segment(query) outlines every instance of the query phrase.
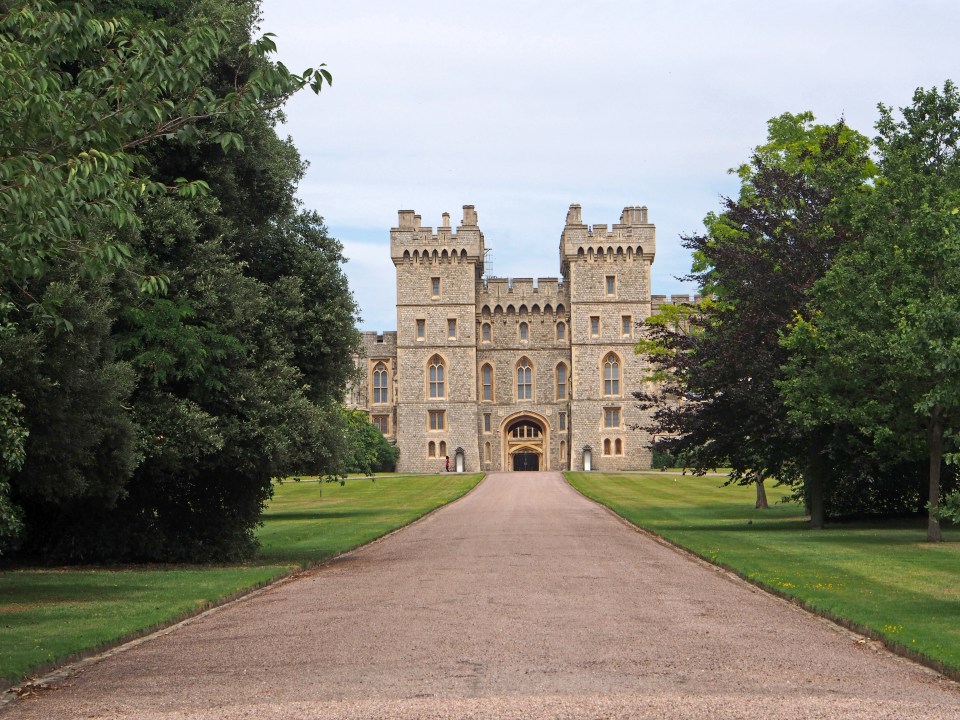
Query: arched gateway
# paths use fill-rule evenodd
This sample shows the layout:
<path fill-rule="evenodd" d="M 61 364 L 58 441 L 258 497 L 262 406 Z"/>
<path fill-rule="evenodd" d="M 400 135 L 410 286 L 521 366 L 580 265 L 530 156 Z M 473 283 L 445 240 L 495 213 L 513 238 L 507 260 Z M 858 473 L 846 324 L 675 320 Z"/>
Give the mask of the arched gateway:
<path fill-rule="evenodd" d="M 533 471 L 549 469 L 549 440 L 548 423 L 543 417 L 533 413 L 521 413 L 507 418 L 502 425 L 503 441 L 502 445 L 504 453 L 503 468 L 514 471 Z"/>

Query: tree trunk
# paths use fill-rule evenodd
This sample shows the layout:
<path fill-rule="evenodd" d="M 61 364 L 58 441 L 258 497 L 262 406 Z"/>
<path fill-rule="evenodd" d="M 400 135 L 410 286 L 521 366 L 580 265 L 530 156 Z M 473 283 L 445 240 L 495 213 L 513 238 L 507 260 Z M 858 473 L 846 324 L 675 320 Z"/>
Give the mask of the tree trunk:
<path fill-rule="evenodd" d="M 764 481 L 761 479 L 755 482 L 756 488 L 756 502 L 755 507 L 758 509 L 767 509 L 769 507 L 764 484 Z"/>
<path fill-rule="evenodd" d="M 817 449 L 811 449 L 808 466 L 805 475 L 805 480 L 810 518 L 810 527 L 814 529 L 823 529 L 825 521 L 824 490 L 824 475 L 825 471 L 822 457 Z"/>
<path fill-rule="evenodd" d="M 940 475 L 943 451 L 943 425 L 939 406 L 934 410 L 929 429 L 928 439 L 929 461 L 929 508 L 927 541 L 932 542 L 942 542 L 942 535 L 937 513 L 939 506 L 940 482 Z"/>

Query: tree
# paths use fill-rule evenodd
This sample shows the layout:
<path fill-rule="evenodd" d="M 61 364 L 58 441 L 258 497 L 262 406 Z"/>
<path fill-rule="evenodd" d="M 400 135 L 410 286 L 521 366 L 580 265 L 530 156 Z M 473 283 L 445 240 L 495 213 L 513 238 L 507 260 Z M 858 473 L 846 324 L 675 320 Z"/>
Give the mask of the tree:
<path fill-rule="evenodd" d="M 810 434 L 789 421 L 776 384 L 787 355 L 778 338 L 797 313 L 805 311 L 811 286 L 825 272 L 838 249 L 852 239 L 848 217 L 855 197 L 867 191 L 865 184 L 874 169 L 868 155 L 869 140 L 840 122 L 830 126 L 816 125 L 810 113 L 786 114 L 770 121 L 768 140 L 738 172 L 742 183 L 738 199 L 725 199 L 723 213 L 707 215 L 706 234 L 684 237 L 683 244 L 694 252 L 694 270 L 688 278 L 698 282 L 706 299 L 690 313 L 688 327 L 681 331 L 655 317 L 646 323 L 648 347 L 640 346 L 665 380 L 657 394 L 637 394 L 644 403 L 655 408 L 653 425 L 647 429 L 660 437 L 657 448 L 685 458 L 697 473 L 726 464 L 732 467 L 728 482 L 758 485 L 758 504 L 763 504 L 762 481 L 769 476 L 787 483 L 805 482 L 813 526 L 824 524 L 822 481 L 828 463 L 823 450 L 830 446 L 836 428 L 823 427 Z"/>
<path fill-rule="evenodd" d="M 954 448 L 960 415 L 960 244 L 960 92 L 949 80 L 941 91 L 918 89 L 899 121 L 891 109 L 881 105 L 876 142 L 881 174 L 860 218 L 863 240 L 844 248 L 831 268 L 815 287 L 814 313 L 796 318 L 784 343 L 791 354 L 782 388 L 792 419 L 806 427 L 845 419 L 871 438 L 879 451 L 894 459 L 916 459 L 925 453 L 928 461 L 928 540 L 941 540 L 938 511 L 944 450 Z"/>

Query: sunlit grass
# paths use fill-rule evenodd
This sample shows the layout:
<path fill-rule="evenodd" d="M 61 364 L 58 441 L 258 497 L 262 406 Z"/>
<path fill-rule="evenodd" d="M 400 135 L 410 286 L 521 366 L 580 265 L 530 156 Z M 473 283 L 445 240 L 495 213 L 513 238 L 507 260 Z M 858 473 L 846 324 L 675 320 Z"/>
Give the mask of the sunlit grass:
<path fill-rule="evenodd" d="M 809 530 L 802 507 L 794 504 L 772 504 L 768 510 L 755 510 L 753 488 L 721 487 L 722 478 L 655 473 L 636 475 L 592 473 L 569 473 L 570 482 L 584 494 L 607 505 L 623 517 L 711 561 L 733 569 L 751 581 L 798 599 L 812 608 L 862 626 L 894 643 L 960 670 L 960 529 L 949 527 L 944 530 L 945 543 L 926 543 L 926 519 L 828 525 L 824 530 Z M 772 503 L 778 499 L 776 488 L 768 490 Z"/>
<path fill-rule="evenodd" d="M 447 474 L 426 476 L 378 476 L 374 482 L 368 478 L 350 478 L 342 487 L 339 483 L 287 482 L 277 486 L 259 532 L 262 548 L 260 557 L 248 565 L 59 569 L 20 568 L 0 572 L 0 687 L 15 682 L 31 670 L 41 669 L 197 612 L 202 608 L 296 570 L 323 561 L 383 535 L 464 494 L 478 483 L 482 475 Z"/>

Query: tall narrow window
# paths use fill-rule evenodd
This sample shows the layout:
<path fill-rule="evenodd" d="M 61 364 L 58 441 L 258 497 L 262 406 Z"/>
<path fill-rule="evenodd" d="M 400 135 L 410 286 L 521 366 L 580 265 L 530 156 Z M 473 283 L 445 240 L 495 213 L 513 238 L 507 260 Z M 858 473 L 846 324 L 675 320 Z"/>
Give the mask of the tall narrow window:
<path fill-rule="evenodd" d="M 440 295 L 440 277 L 431 277 L 431 290 L 433 298 L 438 298 Z"/>
<path fill-rule="evenodd" d="M 444 457 L 447 453 L 447 449 L 446 442 L 442 440 L 439 444 L 439 455 L 440 457 Z"/>
<path fill-rule="evenodd" d="M 429 398 L 435 399 L 445 397 L 445 371 L 443 362 L 439 355 L 436 355 L 431 358 L 429 368 Z"/>
<path fill-rule="evenodd" d="M 532 399 L 532 367 L 527 358 L 522 358 L 517 366 L 517 400 L 528 400 Z"/>
<path fill-rule="evenodd" d="M 373 424 L 377 427 L 380 432 L 384 434 L 388 434 L 389 426 L 389 421 L 387 415 L 373 415 L 372 420 Z"/>
<path fill-rule="evenodd" d="M 425 319 L 416 319 L 416 340 L 423 340 L 425 337 Z"/>
<path fill-rule="evenodd" d="M 606 295 L 611 296 L 616 294 L 616 281 L 615 276 L 609 274 L 606 278 Z"/>
<path fill-rule="evenodd" d="M 448 321 L 448 339 L 455 340 L 457 336 L 457 323 L 456 319 L 450 318 Z"/>
<path fill-rule="evenodd" d="M 491 431 L 492 422 L 491 413 L 485 413 L 483 416 L 483 433 L 490 433 Z"/>
<path fill-rule="evenodd" d="M 567 398 L 567 366 L 563 363 L 559 363 L 556 369 L 556 400 L 563 400 Z"/>
<path fill-rule="evenodd" d="M 604 428 L 616 428 L 620 427 L 620 407 L 609 407 L 604 409 Z"/>
<path fill-rule="evenodd" d="M 484 364 L 481 369 L 482 394 L 481 396 L 483 401 L 493 401 L 492 366 L 488 364 Z"/>
<path fill-rule="evenodd" d="M 632 336 L 632 316 L 624 315 L 622 318 L 622 337 L 628 338 Z"/>
<path fill-rule="evenodd" d="M 488 323 L 483 323 L 481 330 L 481 338 L 483 342 L 491 342 L 491 325 Z"/>
<path fill-rule="evenodd" d="M 611 455 L 611 442 L 609 438 L 603 440 L 603 455 Z"/>
<path fill-rule="evenodd" d="M 560 431 L 566 431 L 567 427 L 567 416 L 566 412 L 560 412 L 558 415 L 558 423 Z"/>
<path fill-rule="evenodd" d="M 387 372 L 385 364 L 381 362 L 375 366 L 373 376 L 374 399 L 373 400 L 375 404 L 382 404 L 388 402 Z"/>
<path fill-rule="evenodd" d="M 618 358 L 613 352 L 605 357 L 603 366 L 604 388 L 604 395 L 609 396 L 618 396 L 620 393 L 620 366 Z"/>
<path fill-rule="evenodd" d="M 528 324 L 525 322 L 521 322 L 519 325 L 519 338 L 522 342 L 528 340 Z"/>
<path fill-rule="evenodd" d="M 434 441 L 429 441 L 427 449 L 427 453 L 428 457 L 432 458 L 436 457 L 436 446 Z"/>
<path fill-rule="evenodd" d="M 429 429 L 432 431 L 441 431 L 445 429 L 445 411 L 441 410 L 433 410 L 428 411 L 429 421 Z"/>
<path fill-rule="evenodd" d="M 559 459 L 563 462 L 567 461 L 566 445 L 565 441 L 561 441 L 559 447 Z"/>
<path fill-rule="evenodd" d="M 617 438 L 614 445 L 615 455 L 623 455 L 623 447 L 621 439 Z"/>
<path fill-rule="evenodd" d="M 600 333 L 600 316 L 590 316 L 590 333 L 592 337 L 598 337 Z"/>
<path fill-rule="evenodd" d="M 566 327 L 564 322 L 558 322 L 556 326 L 556 337 L 558 341 L 565 340 L 566 331 Z"/>
<path fill-rule="evenodd" d="M 485 445 L 484 453 L 486 463 L 490 463 L 492 459 L 492 452 L 491 443 L 487 442 Z"/>

